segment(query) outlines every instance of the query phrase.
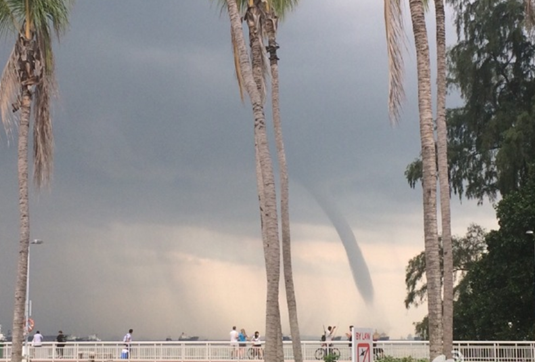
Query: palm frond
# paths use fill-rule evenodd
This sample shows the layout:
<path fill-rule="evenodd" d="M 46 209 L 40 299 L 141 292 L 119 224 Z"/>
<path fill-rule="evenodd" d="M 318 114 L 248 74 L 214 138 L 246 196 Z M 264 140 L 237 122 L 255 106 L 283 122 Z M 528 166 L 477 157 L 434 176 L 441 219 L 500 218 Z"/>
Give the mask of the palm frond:
<path fill-rule="evenodd" d="M 284 20 L 288 14 L 296 8 L 299 2 L 299 0 L 265 0 L 269 2 L 271 7 L 277 16 L 280 20 Z"/>
<path fill-rule="evenodd" d="M 61 36 L 68 27 L 68 17 L 73 1 L 69 0 L 32 0 L 31 7 L 32 21 L 36 37 L 37 46 L 36 57 L 36 67 L 35 72 L 38 77 L 39 81 L 34 90 L 34 125 L 33 129 L 34 137 L 34 182 L 38 188 L 48 183 L 52 175 L 53 163 L 53 152 L 54 146 L 52 128 L 52 121 L 50 111 L 51 98 L 57 95 L 55 79 L 55 67 L 52 49 L 52 36 L 55 35 L 59 41 Z"/>
<path fill-rule="evenodd" d="M 279 19 L 284 19 L 286 15 L 294 9 L 298 4 L 300 0 L 253 0 L 253 5 L 264 9 L 269 12 L 273 10 L 277 15 Z M 240 11 L 245 12 L 250 5 L 250 0 L 236 0 L 236 2 Z"/>
<path fill-rule="evenodd" d="M 14 47 L 9 58 L 9 59 L 4 68 L 0 82 L 0 113 L 5 131 L 9 138 L 11 137 L 12 127 L 16 120 L 15 119 L 14 113 L 18 108 L 20 89 L 20 83 L 16 67 L 17 57 L 15 53 L 15 49 Z"/>
<path fill-rule="evenodd" d="M 52 121 L 50 113 L 50 99 L 53 94 L 53 85 L 46 76 L 36 87 L 34 93 L 34 115 L 33 138 L 34 145 L 33 149 L 34 153 L 34 182 L 38 188 L 48 183 L 51 177 L 53 168 L 53 152 L 54 146 L 52 128 Z"/>
<path fill-rule="evenodd" d="M 236 0 L 236 4 L 241 12 L 245 13 L 244 20 L 252 21 L 256 30 L 260 44 L 261 49 L 265 49 L 264 42 L 265 37 L 263 33 L 264 24 L 270 13 L 272 19 L 280 18 L 297 6 L 299 0 Z M 265 78 L 269 76 L 269 64 L 266 52 L 262 50 L 262 65 L 263 79 L 259 79 L 260 85 L 258 88 L 261 94 L 262 101 L 266 99 L 266 92 Z M 237 79 L 242 103 L 244 100 L 243 81 L 237 56 L 237 50 L 233 34 L 231 34 L 233 46 L 233 53 Z M 224 0 L 215 0 L 219 4 L 221 12 L 227 10 L 227 2 Z M 277 24 L 275 20 L 273 24 L 276 30 Z M 256 11 L 249 11 L 252 7 Z"/>
<path fill-rule="evenodd" d="M 54 33 L 59 38 L 67 28 L 69 24 L 68 17 L 74 1 L 72 0 L 33 0 L 28 2 L 24 0 L 2 0 L 10 11 L 10 16 L 12 16 L 20 26 L 27 23 L 31 24 L 32 30 L 39 32 L 45 31 L 50 34 Z M 28 4 L 30 9 L 25 9 Z M 16 28 L 21 30 L 21 27 Z"/>
<path fill-rule="evenodd" d="M 43 64 L 46 73 L 53 71 L 54 67 L 52 53 L 52 36 L 55 35 L 59 41 L 60 37 L 64 32 L 68 25 L 68 17 L 71 1 L 61 0 L 32 0 L 32 21 L 38 39 L 39 47 L 42 53 Z"/>
<path fill-rule="evenodd" d="M 11 10 L 6 0 L 0 0 L 0 35 L 5 36 L 11 33 L 16 33 L 20 28 L 20 24 L 18 23 L 13 15 Z"/>
<path fill-rule="evenodd" d="M 240 96 L 242 103 L 244 102 L 244 94 L 243 89 L 244 87 L 243 78 L 239 61 L 238 47 L 237 46 L 236 39 L 231 27 L 231 36 L 233 55 L 236 74 Z"/>
<path fill-rule="evenodd" d="M 424 6 L 424 10 L 426 13 L 429 9 L 429 0 L 422 0 L 423 8 Z"/>
<path fill-rule="evenodd" d="M 39 32 L 43 31 L 50 35 L 52 28 L 55 35 L 56 35 L 59 41 L 60 36 L 63 35 L 69 24 L 68 18 L 73 2 L 72 0 L 32 0 L 31 6 L 32 10 L 33 22 L 36 30 Z"/>
<path fill-rule="evenodd" d="M 389 67 L 389 87 L 388 104 L 390 120 L 394 124 L 399 121 L 401 107 L 405 97 L 403 82 L 404 75 L 403 48 L 405 44 L 403 21 L 401 5 L 401 0 L 384 0 L 384 12 L 387 43 L 387 51 Z"/>
<path fill-rule="evenodd" d="M 38 68 L 35 73 L 39 74 L 40 82 L 35 86 L 33 104 L 34 120 L 33 135 L 34 147 L 34 182 L 38 188 L 48 183 L 52 175 L 53 163 L 53 152 L 54 146 L 52 128 L 52 121 L 50 111 L 51 98 L 57 96 L 57 87 L 55 79 L 55 71 L 53 54 L 50 48 L 48 47 L 50 39 L 40 33 L 37 39 L 38 44 L 36 57 L 36 63 L 40 60 L 42 68 L 39 72 Z"/>

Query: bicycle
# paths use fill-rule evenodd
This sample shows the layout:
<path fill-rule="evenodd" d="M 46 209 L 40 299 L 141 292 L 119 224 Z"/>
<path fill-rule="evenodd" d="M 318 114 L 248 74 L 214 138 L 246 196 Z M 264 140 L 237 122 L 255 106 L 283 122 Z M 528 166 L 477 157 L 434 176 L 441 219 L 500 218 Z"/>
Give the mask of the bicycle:
<path fill-rule="evenodd" d="M 373 347 L 373 352 L 374 360 L 379 360 L 384 358 L 385 357 L 383 348 L 377 347 Z"/>
<path fill-rule="evenodd" d="M 249 348 L 247 352 L 247 355 L 248 359 L 252 360 L 255 359 L 263 359 L 263 348 L 259 346 L 254 346 L 250 348 Z"/>
<path fill-rule="evenodd" d="M 324 357 L 328 355 L 332 355 L 336 356 L 336 360 L 340 358 L 340 353 L 339 349 L 331 346 L 327 346 L 323 345 L 315 351 L 315 356 L 316 360 L 320 360 L 324 359 Z"/>

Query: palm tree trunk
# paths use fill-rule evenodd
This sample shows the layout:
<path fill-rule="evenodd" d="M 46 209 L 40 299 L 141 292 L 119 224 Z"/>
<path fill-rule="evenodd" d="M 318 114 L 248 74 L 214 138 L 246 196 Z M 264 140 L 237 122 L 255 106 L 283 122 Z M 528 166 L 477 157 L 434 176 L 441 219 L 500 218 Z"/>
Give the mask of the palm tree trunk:
<path fill-rule="evenodd" d="M 283 266 L 286 294 L 294 359 L 295 362 L 302 362 L 303 360 L 297 310 L 297 305 L 293 277 L 289 210 L 289 188 L 287 166 L 280 116 L 279 91 L 278 58 L 276 53 L 278 48 L 276 40 L 276 16 L 270 11 L 270 15 L 266 22 L 266 27 L 268 38 L 268 50 L 270 54 L 271 83 L 272 95 L 272 110 L 276 143 L 279 167 L 280 187 L 281 228 L 282 232 L 282 250 Z"/>
<path fill-rule="evenodd" d="M 433 128 L 429 48 L 423 4 L 421 0 L 409 0 L 417 58 L 418 86 L 418 98 L 423 169 L 423 198 L 424 228 L 426 263 L 426 275 L 428 286 L 428 304 L 430 356 L 431 360 L 442 353 L 442 313 L 439 250 L 437 231 L 436 186 L 436 174 L 435 145 Z"/>
<path fill-rule="evenodd" d="M 244 18 L 248 26 L 251 55 L 253 77 L 255 81 L 262 105 L 264 105 L 266 96 L 265 75 L 266 68 L 263 41 L 261 34 L 261 25 L 263 15 L 257 5 L 258 5 L 259 0 L 254 0 L 252 5 L 248 7 Z"/>
<path fill-rule="evenodd" d="M 453 340 L 453 259 L 451 233 L 450 186 L 449 188 L 449 181 L 447 147 L 446 106 L 446 46 L 444 0 L 435 0 L 436 28 L 437 54 L 437 140 L 438 166 L 442 231 L 444 284 L 443 301 L 443 352 L 448 359 L 452 358 Z"/>
<path fill-rule="evenodd" d="M 280 263 L 280 248 L 278 232 L 278 223 L 275 186 L 272 162 L 268 146 L 264 112 L 262 101 L 255 82 L 249 61 L 238 9 L 235 0 L 227 0 L 228 10 L 233 35 L 238 47 L 240 68 L 242 73 L 245 87 L 250 98 L 254 117 L 254 134 L 262 176 L 262 182 L 264 190 L 264 203 L 260 205 L 260 211 L 263 216 L 261 219 L 263 224 L 263 242 L 266 267 L 267 286 L 266 307 L 266 330 L 265 361 L 270 362 L 277 362 L 277 341 L 280 329 L 280 313 L 278 301 L 279 295 Z"/>
<path fill-rule="evenodd" d="M 20 228 L 19 253 L 15 294 L 14 312 L 12 332 L 12 362 L 20 362 L 22 359 L 22 343 L 24 338 L 27 338 L 25 327 L 26 292 L 28 269 L 28 255 L 30 235 L 29 217 L 28 157 L 28 141 L 31 106 L 31 94 L 29 90 L 25 90 L 22 99 L 20 120 L 19 125 L 18 150 L 18 168 Z"/>
<path fill-rule="evenodd" d="M 282 325 L 280 321 L 281 320 L 280 313 L 280 305 L 279 308 L 279 317 L 278 330 L 277 347 L 277 353 L 276 360 L 280 362 L 284 362 L 285 358 L 284 357 L 284 349 L 283 344 L 284 344 L 282 336 L 283 336 L 282 331 Z"/>

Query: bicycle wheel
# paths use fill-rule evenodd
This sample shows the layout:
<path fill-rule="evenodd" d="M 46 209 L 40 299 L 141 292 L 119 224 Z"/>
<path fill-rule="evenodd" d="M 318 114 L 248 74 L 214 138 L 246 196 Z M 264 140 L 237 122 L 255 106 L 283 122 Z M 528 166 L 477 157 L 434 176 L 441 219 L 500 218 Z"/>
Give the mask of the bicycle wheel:
<path fill-rule="evenodd" d="M 340 357 L 340 352 L 338 348 L 331 348 L 330 351 L 330 353 L 334 355 L 338 358 Z"/>
<path fill-rule="evenodd" d="M 325 354 L 325 350 L 322 348 L 318 348 L 315 352 L 315 359 L 318 360 L 322 360 Z"/>

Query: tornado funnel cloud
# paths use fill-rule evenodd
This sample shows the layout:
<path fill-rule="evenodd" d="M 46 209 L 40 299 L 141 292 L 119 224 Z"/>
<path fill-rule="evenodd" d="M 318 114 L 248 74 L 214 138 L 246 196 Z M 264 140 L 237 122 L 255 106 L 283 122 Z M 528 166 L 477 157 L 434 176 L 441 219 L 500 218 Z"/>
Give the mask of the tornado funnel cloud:
<path fill-rule="evenodd" d="M 318 186 L 306 185 L 301 181 L 300 182 L 313 197 L 330 220 L 337 232 L 345 249 L 355 284 L 367 305 L 372 305 L 374 297 L 374 289 L 368 268 L 366 262 L 351 228 L 345 218 L 336 206 L 329 192 L 324 188 Z"/>

